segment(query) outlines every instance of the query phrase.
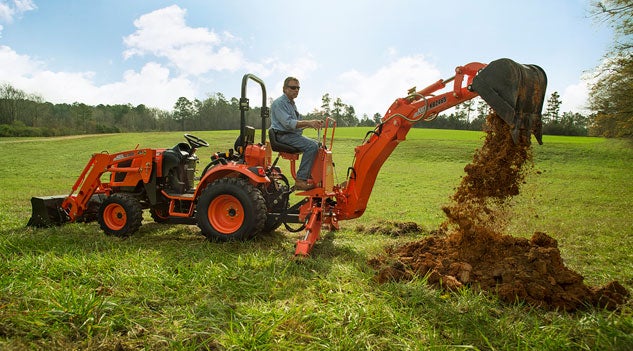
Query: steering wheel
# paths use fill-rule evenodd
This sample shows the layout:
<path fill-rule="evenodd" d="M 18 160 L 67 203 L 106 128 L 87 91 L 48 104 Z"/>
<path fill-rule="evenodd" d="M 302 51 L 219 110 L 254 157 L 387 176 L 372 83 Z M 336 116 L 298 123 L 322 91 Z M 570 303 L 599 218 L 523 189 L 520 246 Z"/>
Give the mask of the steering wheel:
<path fill-rule="evenodd" d="M 208 147 L 209 146 L 208 142 L 200 138 L 190 134 L 184 134 L 185 139 L 186 139 L 192 148 Z"/>

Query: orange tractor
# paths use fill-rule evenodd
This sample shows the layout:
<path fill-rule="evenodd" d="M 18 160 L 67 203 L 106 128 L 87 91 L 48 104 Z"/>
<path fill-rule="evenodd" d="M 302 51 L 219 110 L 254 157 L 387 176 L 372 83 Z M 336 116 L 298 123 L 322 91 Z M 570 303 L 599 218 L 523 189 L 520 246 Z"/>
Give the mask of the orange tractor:
<path fill-rule="evenodd" d="M 357 218 L 364 213 L 380 167 L 416 122 L 433 120 L 440 112 L 480 95 L 499 116 L 512 127 L 512 136 L 515 143 L 530 143 L 532 133 L 541 145 L 541 114 L 547 82 L 545 72 L 536 65 L 522 65 L 508 59 L 500 59 L 487 64 L 474 62 L 457 68 L 453 77 L 439 81 L 421 90 L 411 89 L 406 97 L 395 100 L 377 126 L 367 133 L 362 144 L 356 147 L 353 164 L 348 168 L 346 181 L 335 185 L 332 149 L 336 124 L 331 118 L 326 120 L 318 155 L 311 171 L 311 180 L 317 187 L 297 194 L 303 198 L 295 204 L 290 203 L 290 196 L 295 190 L 289 183 L 288 177 L 277 165 L 280 157 L 290 161 L 290 177 L 296 178 L 295 163 L 300 157 L 297 149 L 277 142 L 275 135 L 266 129 L 269 112 L 264 81 L 248 73 L 242 79 L 240 106 L 241 115 L 240 134 L 231 151 L 214 153 L 199 177 L 195 177 L 198 158 L 195 153 L 198 148 L 210 146 L 207 142 L 190 134 L 185 134 L 186 142 L 167 149 L 136 149 L 112 154 L 106 153 L 94 154 L 75 183 L 69 195 L 31 198 L 33 214 L 27 225 L 41 227 L 72 222 L 97 221 L 107 235 L 129 236 L 141 227 L 143 209 L 148 209 L 155 222 L 197 224 L 203 235 L 212 240 L 242 240 L 277 229 L 283 224 L 289 230 L 305 233 L 296 245 L 295 255 L 307 256 L 318 239 L 322 228 L 339 229 L 339 221 Z M 245 113 L 250 109 L 246 90 L 249 80 L 259 83 L 262 91 L 261 124 L 261 142 L 255 143 L 255 128 L 245 125 Z M 435 94 L 452 82 L 452 90 Z M 294 230 L 289 224 L 299 225 Z M 278 153 L 273 160 L 273 151 Z"/>

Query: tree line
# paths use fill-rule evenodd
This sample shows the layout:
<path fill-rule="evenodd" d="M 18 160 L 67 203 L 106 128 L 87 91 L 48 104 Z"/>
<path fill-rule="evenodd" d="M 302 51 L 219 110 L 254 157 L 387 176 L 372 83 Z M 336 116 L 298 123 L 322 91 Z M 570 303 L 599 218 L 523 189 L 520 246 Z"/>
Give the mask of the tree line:
<path fill-rule="evenodd" d="M 218 130 L 235 130 L 240 128 L 240 115 L 239 100 L 235 97 L 228 99 L 221 93 L 216 93 L 203 100 L 180 97 L 175 103 L 172 112 L 140 105 L 134 106 L 130 104 L 102 105 L 92 106 L 76 102 L 71 104 L 65 103 L 55 104 L 43 101 L 40 97 L 28 94 L 7 84 L 0 85 L 0 136 L 56 136 L 65 135 L 157 131 Z M 447 129 L 481 130 L 486 116 L 489 112 L 489 107 L 483 100 L 477 98 L 465 102 L 455 107 L 452 113 L 439 115 L 432 123 L 418 123 L 416 127 Z M 379 123 L 383 116 L 379 113 L 358 117 L 353 106 L 346 104 L 339 98 L 333 98 L 327 93 L 322 96 L 322 105 L 305 115 L 309 119 L 329 117 L 335 119 L 339 127 L 367 126 L 372 127 Z M 547 101 L 547 109 L 544 113 L 544 133 L 563 135 L 587 135 L 589 118 L 579 114 L 567 112 L 560 115 L 559 110 L 561 103 L 559 94 L 555 91 Z M 261 109 L 256 107 L 246 112 L 247 124 L 257 127 L 261 126 Z"/>
<path fill-rule="evenodd" d="M 7 84 L 2 84 L 0 88 L 0 136 L 55 136 L 64 135 L 156 131 L 239 129 L 240 116 L 239 103 L 237 98 L 226 99 L 222 94 L 218 93 L 202 101 L 197 99 L 192 100 L 182 97 L 175 103 L 173 112 L 154 108 L 150 108 L 142 104 L 135 106 L 127 104 L 103 105 L 92 106 L 77 102 L 70 104 L 64 103 L 55 104 L 43 101 L 40 97 L 23 92 Z M 253 124 L 259 114 L 259 109 L 249 112 L 247 118 Z"/>

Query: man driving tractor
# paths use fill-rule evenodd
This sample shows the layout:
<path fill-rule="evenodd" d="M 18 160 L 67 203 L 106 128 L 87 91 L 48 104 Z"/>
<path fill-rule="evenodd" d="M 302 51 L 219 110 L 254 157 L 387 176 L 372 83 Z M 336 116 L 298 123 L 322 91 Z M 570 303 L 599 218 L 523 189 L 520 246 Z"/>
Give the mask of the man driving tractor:
<path fill-rule="evenodd" d="M 284 144 L 290 145 L 300 150 L 303 154 L 302 159 L 297 174 L 295 186 L 295 190 L 308 190 L 312 189 L 316 186 L 309 182 L 311 169 L 318 151 L 318 144 L 315 140 L 302 136 L 303 129 L 308 127 L 318 129 L 323 126 L 323 120 L 302 120 L 302 117 L 297 110 L 294 100 L 298 95 L 300 88 L 298 79 L 294 77 L 288 77 L 284 80 L 283 91 L 283 95 L 276 99 L 271 106 L 271 132 L 275 133 L 278 141 Z"/>

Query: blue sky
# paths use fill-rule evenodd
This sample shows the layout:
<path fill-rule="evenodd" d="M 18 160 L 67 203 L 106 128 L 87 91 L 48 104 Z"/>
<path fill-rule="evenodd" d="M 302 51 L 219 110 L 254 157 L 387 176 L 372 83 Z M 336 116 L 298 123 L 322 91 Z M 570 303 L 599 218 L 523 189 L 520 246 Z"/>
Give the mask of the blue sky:
<path fill-rule="evenodd" d="M 375 0 L 264 1 L 246 0 L 217 1 L 81 0 L 0 0 L 0 81 L 53 102 L 81 102 L 92 105 L 126 103 L 139 104 L 171 110 L 179 96 L 202 99 L 220 92 L 227 98 L 239 96 L 242 76 L 249 72 L 265 80 L 269 98 L 280 96 L 282 80 L 289 75 L 299 77 L 302 87 L 297 103 L 300 111 L 305 114 L 320 106 L 322 94 L 328 93 L 355 107 L 358 116 L 385 112 L 394 99 L 405 96 L 408 88 L 415 86 L 420 89 L 440 79 L 452 76 L 456 66 L 475 61 L 486 63 L 501 57 L 541 66 L 548 74 L 548 95 L 557 90 L 563 101 L 561 112 L 582 110 L 586 102 L 587 82 L 583 77 L 600 63 L 612 40 L 611 30 L 590 16 L 590 0 L 532 0 L 528 1 L 484 0 L 473 1 Z M 259 105 L 258 85 L 248 86 L 251 106 Z"/>

